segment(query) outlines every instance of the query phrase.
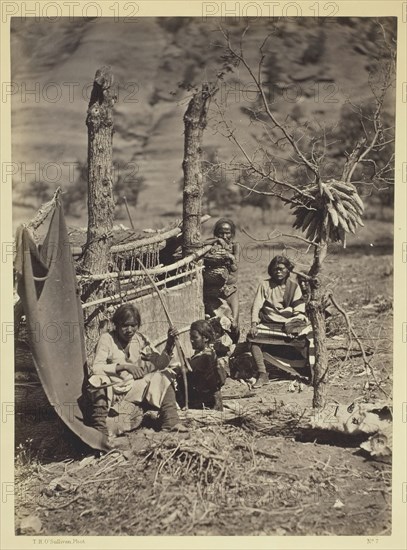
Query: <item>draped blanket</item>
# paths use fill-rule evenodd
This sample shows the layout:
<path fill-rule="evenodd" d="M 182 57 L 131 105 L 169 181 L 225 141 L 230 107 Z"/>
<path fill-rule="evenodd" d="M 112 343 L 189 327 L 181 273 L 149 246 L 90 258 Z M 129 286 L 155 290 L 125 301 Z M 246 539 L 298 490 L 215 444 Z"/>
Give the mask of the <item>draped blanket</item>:
<path fill-rule="evenodd" d="M 83 318 L 70 246 L 61 204 L 57 202 L 43 246 L 37 247 L 26 227 L 21 229 L 17 236 L 17 252 L 15 266 L 18 279 L 18 292 L 22 302 L 26 318 L 30 345 L 34 363 L 48 400 L 65 424 L 88 445 L 94 448 L 103 450 L 107 449 L 105 436 L 93 428 L 85 425 L 80 405 L 83 385 L 86 375 L 86 359 L 84 335 Z"/>

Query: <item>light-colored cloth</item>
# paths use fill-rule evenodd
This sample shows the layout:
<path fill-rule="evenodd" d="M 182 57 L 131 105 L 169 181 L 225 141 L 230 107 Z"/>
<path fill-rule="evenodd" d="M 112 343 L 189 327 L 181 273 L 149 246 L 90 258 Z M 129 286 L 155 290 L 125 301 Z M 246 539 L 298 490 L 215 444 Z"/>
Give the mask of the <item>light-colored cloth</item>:
<path fill-rule="evenodd" d="M 213 348 L 216 354 L 217 358 L 217 363 L 219 368 L 224 370 L 226 373 L 230 375 L 229 363 L 229 359 L 236 347 L 229 335 L 225 332 L 223 335 L 216 339 L 213 344 Z"/>
<path fill-rule="evenodd" d="M 97 345 L 95 356 L 91 370 L 90 384 L 96 387 L 101 387 L 111 384 L 116 384 L 107 388 L 107 395 L 109 408 L 114 408 L 121 398 L 132 403 L 140 403 L 145 402 L 155 407 L 160 407 L 165 394 L 173 379 L 172 372 L 164 370 L 169 365 L 171 358 L 164 350 L 161 354 L 153 347 L 145 336 L 137 331 L 127 346 L 122 346 L 115 331 L 102 334 Z M 142 368 L 145 374 L 141 379 L 132 379 L 124 381 L 116 372 L 116 365 L 127 363 L 134 364 Z M 149 354 L 150 360 L 145 362 L 141 357 L 142 353 Z"/>
<path fill-rule="evenodd" d="M 286 283 L 280 285 L 272 281 L 271 278 L 261 282 L 257 289 L 252 308 L 251 317 L 252 323 L 267 322 L 286 323 L 288 319 L 301 315 L 305 317 L 305 305 L 300 286 L 295 282 L 287 279 Z"/>

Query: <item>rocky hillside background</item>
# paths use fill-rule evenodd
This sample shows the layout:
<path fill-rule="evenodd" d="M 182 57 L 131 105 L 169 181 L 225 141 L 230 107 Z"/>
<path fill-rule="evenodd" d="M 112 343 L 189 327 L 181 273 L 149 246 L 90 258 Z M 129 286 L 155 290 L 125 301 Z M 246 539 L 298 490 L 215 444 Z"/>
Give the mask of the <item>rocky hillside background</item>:
<path fill-rule="evenodd" d="M 192 18 L 147 18 L 130 23 L 116 22 L 112 19 L 60 19 L 55 22 L 25 19 L 12 19 L 11 39 L 13 96 L 12 101 L 12 153 L 17 172 L 14 177 L 14 226 L 31 218 L 36 208 L 60 184 L 66 192 L 83 175 L 87 152 L 87 129 L 85 124 L 88 96 L 96 70 L 103 65 L 111 65 L 118 88 L 118 100 L 115 111 L 114 160 L 117 178 L 142 182 L 139 196 L 129 200 L 132 214 L 137 225 L 165 226 L 165 217 L 180 214 L 183 147 L 183 117 L 192 87 L 206 81 L 214 81 L 224 65 L 224 50 L 221 45 L 220 20 Z M 282 21 L 267 44 L 265 64 L 272 107 L 281 119 L 287 116 L 304 123 L 309 120 L 324 125 L 342 124 L 347 97 L 359 105 L 372 97 L 368 84 L 369 72 L 383 54 L 382 46 L 377 24 L 371 19 L 344 18 L 320 20 L 291 18 Z M 220 162 L 237 161 L 236 152 L 217 127 L 217 105 L 221 105 L 249 149 L 253 150 L 259 137 L 247 116 L 256 100 L 252 84 L 239 66 L 235 71 L 225 73 L 216 97 L 217 104 L 212 102 L 209 121 L 204 140 L 204 148 L 213 151 Z M 245 51 L 253 63 L 258 57 L 258 49 L 264 37 L 273 27 L 269 19 L 251 20 L 245 39 Z M 237 37 L 245 27 L 245 21 L 231 19 L 221 24 Z M 76 211 L 76 225 L 86 224 L 86 199 L 82 199 Z M 386 110 L 391 118 L 394 114 L 394 94 L 389 94 Z M 388 32 L 394 33 L 394 20 L 381 20 Z"/>

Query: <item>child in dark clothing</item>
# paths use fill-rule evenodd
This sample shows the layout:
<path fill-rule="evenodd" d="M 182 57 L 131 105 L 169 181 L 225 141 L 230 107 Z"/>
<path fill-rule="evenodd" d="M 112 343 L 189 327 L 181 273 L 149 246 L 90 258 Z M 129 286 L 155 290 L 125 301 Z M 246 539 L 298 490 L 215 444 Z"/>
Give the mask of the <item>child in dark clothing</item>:
<path fill-rule="evenodd" d="M 207 408 L 219 410 L 223 409 L 220 389 L 224 384 L 226 377 L 226 373 L 223 368 L 219 365 L 216 354 L 211 344 L 214 340 L 213 330 L 208 322 L 204 320 L 198 320 L 191 324 L 190 331 L 190 338 L 192 347 L 195 351 L 194 355 L 190 358 L 190 363 L 192 371 L 187 374 L 189 401 L 190 408 Z M 182 379 L 179 379 L 177 400 L 184 406 L 183 399 L 184 391 Z"/>

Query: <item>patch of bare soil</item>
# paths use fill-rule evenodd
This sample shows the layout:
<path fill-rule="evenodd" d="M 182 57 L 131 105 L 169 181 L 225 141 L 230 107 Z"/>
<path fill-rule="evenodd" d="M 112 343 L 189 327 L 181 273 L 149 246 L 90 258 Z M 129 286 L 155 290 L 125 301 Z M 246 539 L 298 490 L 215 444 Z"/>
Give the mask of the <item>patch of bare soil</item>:
<path fill-rule="evenodd" d="M 154 418 L 146 419 L 145 426 L 124 438 L 128 451 L 98 456 L 81 446 L 62 429 L 57 435 L 49 430 L 40 455 L 35 443 L 35 419 L 29 425 L 32 442 L 20 441 L 16 456 L 16 529 L 19 534 L 74 535 L 383 535 L 391 533 L 391 464 L 387 459 L 373 460 L 359 448 L 361 437 L 339 435 L 327 430 L 313 431 L 307 426 L 311 417 L 312 387 L 292 385 L 292 380 L 276 380 L 256 391 L 238 381 L 228 379 L 223 391 L 225 409 L 223 415 L 190 416 L 183 419 L 190 428 L 189 433 L 164 435 L 154 429 Z M 346 338 L 347 330 L 342 316 L 335 311 L 329 322 L 330 363 L 328 407 L 339 403 L 391 401 L 392 381 L 392 285 L 391 250 L 385 255 L 372 255 L 367 248 L 365 254 L 345 253 L 330 256 L 326 261 L 325 283 L 332 288 L 337 299 L 347 310 L 353 325 L 369 354 L 373 376 L 363 375 L 363 360 L 358 348 L 348 349 Z M 266 271 L 271 252 L 263 248 L 256 262 L 248 261 L 248 256 L 242 258 L 240 273 L 243 337 L 249 323 L 249 310 L 257 281 Z M 26 420 L 21 418 L 17 423 L 22 434 Z"/>
<path fill-rule="evenodd" d="M 90 455 L 80 460 L 68 460 L 46 464 L 34 461 L 28 470 L 17 462 L 18 501 L 17 524 L 19 532 L 27 534 L 20 526 L 26 516 L 40 518 L 42 534 L 59 535 L 315 535 L 385 534 L 389 531 L 391 466 L 384 462 L 373 462 L 361 454 L 357 440 L 345 439 L 304 441 L 306 432 L 304 414 L 311 398 L 311 389 L 307 388 L 297 399 L 287 399 L 287 382 L 276 385 L 271 384 L 245 404 L 246 410 L 229 422 L 225 408 L 225 418 L 204 427 L 199 420 L 189 420 L 190 431 L 187 435 L 175 434 L 170 436 L 145 428 L 127 436 L 128 450 L 123 453 L 115 452 L 99 457 Z"/>

